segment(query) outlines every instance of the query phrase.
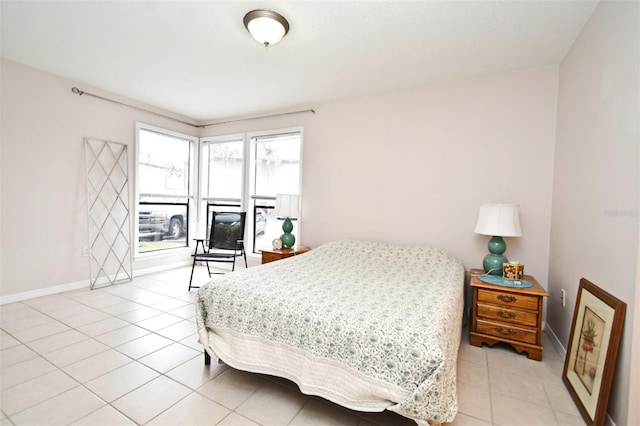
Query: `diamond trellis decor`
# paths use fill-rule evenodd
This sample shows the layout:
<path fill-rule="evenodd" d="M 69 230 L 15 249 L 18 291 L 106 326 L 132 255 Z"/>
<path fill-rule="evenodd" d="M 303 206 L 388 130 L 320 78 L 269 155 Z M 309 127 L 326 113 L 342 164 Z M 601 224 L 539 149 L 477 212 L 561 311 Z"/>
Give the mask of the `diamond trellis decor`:
<path fill-rule="evenodd" d="M 85 138 L 85 155 L 88 221 L 88 241 L 90 265 L 90 286 L 92 290 L 97 284 L 114 284 L 119 281 L 132 279 L 132 254 L 129 199 L 128 155 L 127 145 L 116 142 Z"/>

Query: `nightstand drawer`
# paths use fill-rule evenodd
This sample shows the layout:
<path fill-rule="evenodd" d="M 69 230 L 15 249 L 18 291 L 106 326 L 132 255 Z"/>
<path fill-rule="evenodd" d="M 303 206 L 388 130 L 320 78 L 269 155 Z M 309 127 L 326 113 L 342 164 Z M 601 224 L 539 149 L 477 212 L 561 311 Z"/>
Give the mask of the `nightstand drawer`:
<path fill-rule="evenodd" d="M 516 310 L 498 306 L 478 303 L 477 308 L 477 316 L 490 320 L 494 320 L 500 322 L 535 327 L 537 326 L 537 312 L 529 311 Z"/>
<path fill-rule="evenodd" d="M 495 291 L 483 289 L 478 289 L 478 302 L 481 302 L 506 306 L 512 308 L 526 309 L 534 311 L 538 311 L 538 297 L 534 296 L 504 292 Z"/>
<path fill-rule="evenodd" d="M 495 322 L 491 322 L 478 319 L 476 329 L 479 332 L 484 334 L 531 344 L 536 344 L 538 340 L 537 331 L 536 329 L 527 328 L 509 324 L 503 324 Z"/>

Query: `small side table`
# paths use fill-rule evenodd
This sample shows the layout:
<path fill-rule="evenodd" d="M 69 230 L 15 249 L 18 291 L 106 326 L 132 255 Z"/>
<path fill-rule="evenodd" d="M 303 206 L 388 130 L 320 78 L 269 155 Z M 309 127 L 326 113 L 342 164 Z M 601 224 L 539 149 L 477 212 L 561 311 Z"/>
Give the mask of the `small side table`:
<path fill-rule="evenodd" d="M 306 246 L 300 246 L 292 248 L 272 249 L 267 249 L 261 250 L 262 254 L 262 259 L 261 263 L 263 264 L 279 260 L 286 258 L 304 253 L 310 250 L 310 248 Z"/>
<path fill-rule="evenodd" d="M 529 359 L 541 360 L 543 348 L 541 343 L 542 333 L 541 327 L 542 321 L 543 297 L 549 297 L 548 292 L 531 276 L 525 275 L 524 279 L 531 282 L 534 286 L 526 288 L 507 287 L 486 283 L 478 279 L 473 270 L 470 283 L 473 293 L 472 315 L 470 333 L 470 345 L 481 346 L 484 342 L 491 346 L 498 342 L 504 342 L 509 344 L 519 352 L 527 352 Z"/>

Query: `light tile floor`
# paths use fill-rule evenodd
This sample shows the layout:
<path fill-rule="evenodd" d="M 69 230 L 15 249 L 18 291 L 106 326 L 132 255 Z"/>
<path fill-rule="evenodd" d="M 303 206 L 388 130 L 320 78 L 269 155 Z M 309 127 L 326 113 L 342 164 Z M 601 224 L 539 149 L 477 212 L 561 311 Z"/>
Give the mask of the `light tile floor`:
<path fill-rule="evenodd" d="M 168 425 L 411 425 L 415 423 L 392 413 L 359 413 L 339 407 L 321 399 L 301 394 L 295 385 L 284 380 L 238 371 L 225 366 L 204 366 L 201 346 L 196 341 L 193 304 L 195 291 L 186 292 L 190 268 L 179 269 L 136 278 L 130 282 L 94 290 L 73 291 L 0 306 L 0 425 L 128 425 L 135 424 Z M 543 362 L 532 361 L 505 346 L 479 348 L 470 346 L 465 331 L 459 354 L 458 390 L 459 412 L 453 425 L 561 425 L 584 424 L 561 380 L 563 361 L 545 336 Z M 205 281 L 206 274 L 201 267 L 196 280 Z"/>

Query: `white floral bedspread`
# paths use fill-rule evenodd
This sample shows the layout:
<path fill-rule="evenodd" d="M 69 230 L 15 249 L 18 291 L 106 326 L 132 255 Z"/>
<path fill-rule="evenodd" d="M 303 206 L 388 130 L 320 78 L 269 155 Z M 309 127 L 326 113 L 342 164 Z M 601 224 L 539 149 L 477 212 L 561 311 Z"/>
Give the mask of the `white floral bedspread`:
<path fill-rule="evenodd" d="M 303 392 L 316 394 L 353 409 L 368 411 L 381 411 L 386 408 L 417 421 L 437 423 L 452 421 L 457 411 L 456 382 L 456 364 L 462 326 L 464 269 L 462 263 L 440 249 L 421 246 L 405 246 L 363 241 L 340 241 L 326 244 L 302 255 L 231 273 L 211 281 L 198 290 L 196 303 L 199 340 L 210 354 L 237 368 L 285 377 L 296 382 Z"/>

